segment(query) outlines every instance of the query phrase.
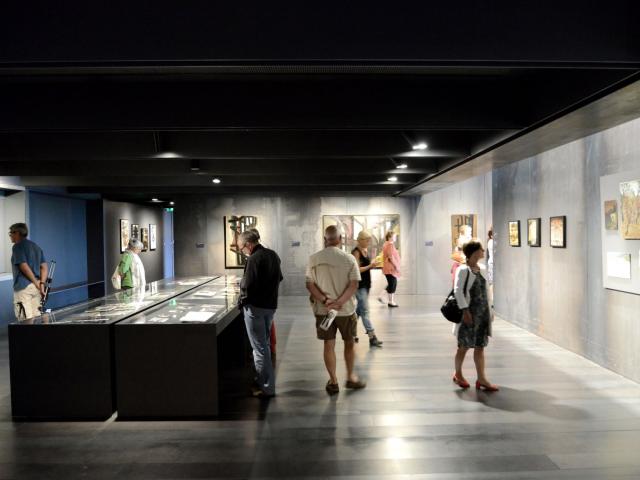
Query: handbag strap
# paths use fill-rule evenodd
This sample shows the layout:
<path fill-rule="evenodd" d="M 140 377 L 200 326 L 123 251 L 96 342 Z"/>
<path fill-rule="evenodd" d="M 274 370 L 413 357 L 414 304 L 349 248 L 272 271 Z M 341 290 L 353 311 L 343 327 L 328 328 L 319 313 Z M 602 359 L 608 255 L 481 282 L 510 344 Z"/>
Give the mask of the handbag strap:
<path fill-rule="evenodd" d="M 467 287 L 469 279 L 471 272 L 470 268 L 469 270 L 468 268 L 468 274 L 466 279 L 465 282 L 463 290 L 463 292 L 466 299 L 467 293 Z"/>

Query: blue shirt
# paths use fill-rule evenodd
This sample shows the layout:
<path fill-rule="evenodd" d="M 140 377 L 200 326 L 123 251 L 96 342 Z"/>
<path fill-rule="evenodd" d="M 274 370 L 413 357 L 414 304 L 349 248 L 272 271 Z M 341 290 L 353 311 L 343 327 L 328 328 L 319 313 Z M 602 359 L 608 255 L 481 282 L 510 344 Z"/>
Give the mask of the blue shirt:
<path fill-rule="evenodd" d="M 12 250 L 12 258 L 11 258 L 14 281 L 14 291 L 24 290 L 31 282 L 20 270 L 18 266 L 22 263 L 27 263 L 38 280 L 40 273 L 40 265 L 46 262 L 42 249 L 35 243 L 30 240 L 25 238 L 19 242 L 14 244 Z"/>

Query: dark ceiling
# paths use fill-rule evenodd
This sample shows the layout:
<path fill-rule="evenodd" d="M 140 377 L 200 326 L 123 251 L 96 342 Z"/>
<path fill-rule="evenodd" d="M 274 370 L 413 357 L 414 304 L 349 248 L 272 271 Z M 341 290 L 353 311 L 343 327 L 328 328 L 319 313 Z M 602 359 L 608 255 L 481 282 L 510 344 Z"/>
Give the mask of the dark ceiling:
<path fill-rule="evenodd" d="M 528 8 L 473 2 L 465 12 L 454 6 L 430 11 L 431 29 L 417 28 L 414 16 L 392 12 L 385 13 L 374 7 L 365 12 L 343 9 L 339 17 L 295 7 L 295 23 L 262 7 L 242 13 L 238 8 L 181 11 L 182 16 L 167 17 L 163 11 L 83 11 L 85 22 L 73 22 L 79 12 L 48 11 L 55 19 L 20 11 L 9 12 L 9 27 L 0 33 L 5 49 L 0 54 L 0 175 L 20 176 L 26 185 L 44 189 L 64 187 L 75 193 L 99 193 L 111 198 L 145 201 L 153 196 L 168 200 L 191 193 L 301 192 L 398 194 L 506 141 L 533 130 L 637 80 L 640 56 L 633 16 L 639 9 L 633 2 L 615 2 L 605 7 L 583 2 L 579 12 L 551 3 Z M 458 22 L 446 26 L 435 21 L 436 14 Z M 228 19 L 221 30 L 204 21 Z M 427 142 L 427 150 L 412 150 L 418 142 Z M 117 32 L 106 30 L 104 24 L 118 25 Z M 318 15 L 315 22 L 303 13 Z M 384 36 L 374 26 L 385 26 Z M 166 32 L 173 25 L 169 41 Z"/>

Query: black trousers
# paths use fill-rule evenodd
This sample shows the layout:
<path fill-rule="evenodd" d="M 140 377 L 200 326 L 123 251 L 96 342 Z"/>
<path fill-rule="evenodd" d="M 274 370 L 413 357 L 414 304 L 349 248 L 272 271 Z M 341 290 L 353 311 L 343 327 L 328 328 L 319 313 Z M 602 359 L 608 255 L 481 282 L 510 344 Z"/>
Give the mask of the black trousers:
<path fill-rule="evenodd" d="M 387 283 L 386 291 L 391 294 L 395 293 L 397 285 L 397 278 L 394 276 L 390 274 L 386 274 L 385 276 L 387 280 L 388 284 Z"/>

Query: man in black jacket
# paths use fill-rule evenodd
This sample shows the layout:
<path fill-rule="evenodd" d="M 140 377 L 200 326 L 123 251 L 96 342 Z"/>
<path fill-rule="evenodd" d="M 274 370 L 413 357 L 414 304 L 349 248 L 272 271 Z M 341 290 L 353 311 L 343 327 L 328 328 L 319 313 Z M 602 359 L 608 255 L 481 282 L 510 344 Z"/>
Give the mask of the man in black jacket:
<path fill-rule="evenodd" d="M 275 395 L 275 373 L 271 359 L 270 336 L 271 326 L 277 305 L 279 283 L 283 280 L 280 265 L 280 258 L 274 251 L 266 248 L 260 244 L 258 230 L 252 229 L 242 233 L 240 237 L 239 248 L 241 252 L 248 256 L 240 286 L 241 291 L 239 303 L 243 313 L 248 336 L 252 347 L 257 378 L 258 389 L 254 392 L 254 396 L 261 397 L 271 397 Z"/>

